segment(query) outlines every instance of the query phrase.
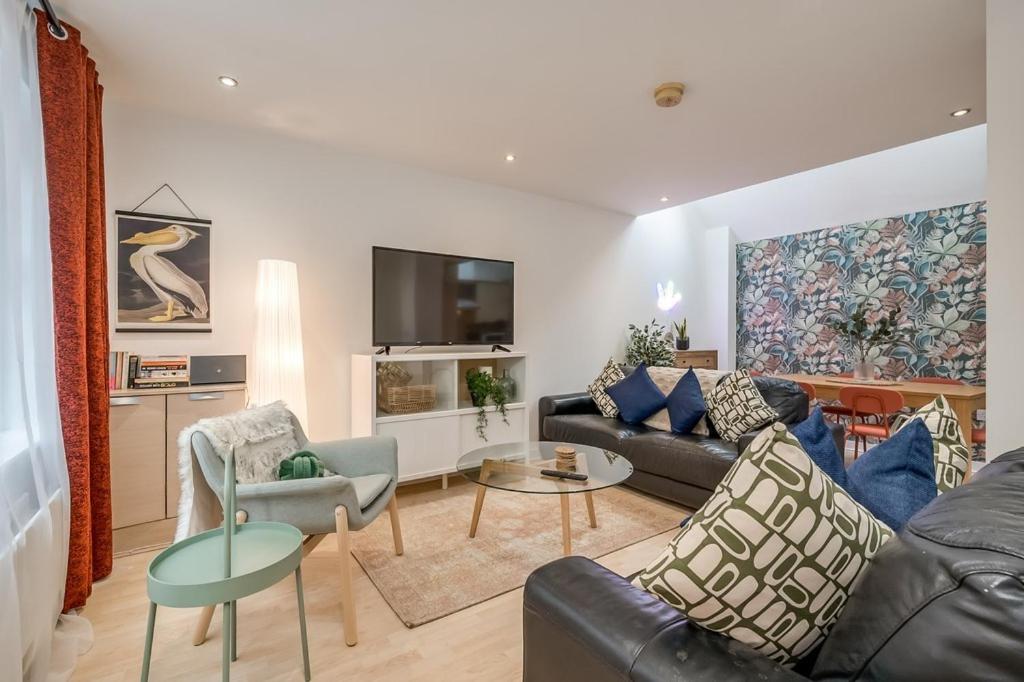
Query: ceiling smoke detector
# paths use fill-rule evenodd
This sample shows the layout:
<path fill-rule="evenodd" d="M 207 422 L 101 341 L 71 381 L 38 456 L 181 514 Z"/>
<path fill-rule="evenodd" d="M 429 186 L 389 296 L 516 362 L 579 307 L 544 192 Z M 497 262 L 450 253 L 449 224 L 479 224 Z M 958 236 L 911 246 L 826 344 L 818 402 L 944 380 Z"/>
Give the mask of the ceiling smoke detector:
<path fill-rule="evenodd" d="M 684 84 L 679 82 L 666 82 L 655 88 L 654 97 L 656 104 L 661 107 L 673 107 L 679 104 L 683 96 L 685 88 Z"/>

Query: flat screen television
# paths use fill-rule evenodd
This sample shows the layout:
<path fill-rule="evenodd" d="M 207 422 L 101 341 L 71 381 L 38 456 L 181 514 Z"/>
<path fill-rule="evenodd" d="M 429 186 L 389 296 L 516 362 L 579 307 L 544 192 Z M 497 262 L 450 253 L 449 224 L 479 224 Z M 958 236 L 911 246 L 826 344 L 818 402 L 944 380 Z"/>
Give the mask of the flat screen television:
<path fill-rule="evenodd" d="M 373 251 L 373 346 L 384 346 L 514 344 L 514 262 L 390 248 L 374 246 Z"/>

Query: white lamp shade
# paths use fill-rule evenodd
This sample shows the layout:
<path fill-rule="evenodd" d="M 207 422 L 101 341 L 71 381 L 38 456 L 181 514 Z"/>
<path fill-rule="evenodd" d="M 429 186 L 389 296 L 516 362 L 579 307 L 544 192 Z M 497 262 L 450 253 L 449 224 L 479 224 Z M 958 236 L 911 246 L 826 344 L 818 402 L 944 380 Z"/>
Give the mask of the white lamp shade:
<path fill-rule="evenodd" d="M 302 426 L 306 429 L 307 409 L 299 294 L 296 264 L 288 261 L 264 259 L 257 262 L 256 321 L 253 354 L 253 369 L 249 404 L 259 407 L 281 399 L 295 415 Z"/>

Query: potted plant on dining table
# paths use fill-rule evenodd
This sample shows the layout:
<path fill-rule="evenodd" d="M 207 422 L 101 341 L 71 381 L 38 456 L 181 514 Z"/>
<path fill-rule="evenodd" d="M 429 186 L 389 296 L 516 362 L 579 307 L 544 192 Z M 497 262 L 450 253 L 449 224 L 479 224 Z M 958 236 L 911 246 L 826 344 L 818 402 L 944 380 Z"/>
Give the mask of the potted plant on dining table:
<path fill-rule="evenodd" d="M 870 311 L 866 303 L 862 301 L 846 320 L 837 315 L 834 319 L 826 323 L 826 326 L 849 341 L 853 355 L 854 379 L 871 380 L 875 378 L 875 367 L 869 352 L 874 348 L 890 344 L 904 334 L 898 327 L 898 319 L 901 312 L 901 306 L 891 309 L 874 323 L 869 322 Z"/>

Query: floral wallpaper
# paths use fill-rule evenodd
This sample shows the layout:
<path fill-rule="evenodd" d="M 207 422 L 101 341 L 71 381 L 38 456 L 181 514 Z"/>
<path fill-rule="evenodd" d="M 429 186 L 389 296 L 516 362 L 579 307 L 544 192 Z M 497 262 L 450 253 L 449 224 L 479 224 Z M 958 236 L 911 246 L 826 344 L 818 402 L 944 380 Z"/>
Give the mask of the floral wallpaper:
<path fill-rule="evenodd" d="M 848 315 L 865 299 L 875 309 L 873 321 L 898 305 L 902 308 L 899 324 L 910 332 L 891 345 L 873 350 L 871 357 L 884 377 L 891 379 L 941 375 L 974 384 L 985 383 L 986 279 L 986 203 L 979 202 L 852 224 L 737 245 L 737 366 L 768 372 L 835 373 L 852 370 L 851 352 L 845 339 L 839 337 L 823 324 L 838 314 Z"/>

